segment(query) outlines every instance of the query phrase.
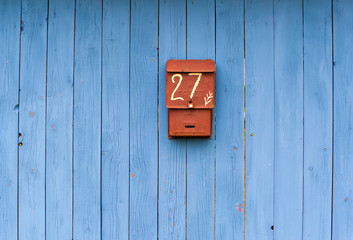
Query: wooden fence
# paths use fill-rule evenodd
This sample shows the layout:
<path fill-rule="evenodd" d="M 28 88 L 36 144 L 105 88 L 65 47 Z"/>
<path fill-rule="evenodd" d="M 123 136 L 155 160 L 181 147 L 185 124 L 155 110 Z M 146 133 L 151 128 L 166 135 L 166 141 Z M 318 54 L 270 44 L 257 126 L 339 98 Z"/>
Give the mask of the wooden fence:
<path fill-rule="evenodd" d="M 0 240 L 11 240 L 183 239 L 196 240 L 220 239 L 272 240 L 346 240 L 353 238 L 353 0 L 182 0 L 0 0 Z M 216 61 L 216 100 L 214 134 L 212 139 L 189 139 L 169 140 L 167 136 L 167 110 L 165 106 L 166 64 L 167 59 L 212 59 Z"/>

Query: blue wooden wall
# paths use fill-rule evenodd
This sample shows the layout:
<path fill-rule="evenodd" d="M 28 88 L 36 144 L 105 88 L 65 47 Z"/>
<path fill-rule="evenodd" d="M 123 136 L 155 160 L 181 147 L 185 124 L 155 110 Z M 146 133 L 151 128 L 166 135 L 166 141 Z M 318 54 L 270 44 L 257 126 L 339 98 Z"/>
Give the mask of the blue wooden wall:
<path fill-rule="evenodd" d="M 353 240 L 353 1 L 345 0 L 74 0 L 0 0 L 0 240 L 58 240 L 173 239 L 208 240 L 212 239 L 283 240 Z M 167 110 L 165 106 L 166 60 L 171 59 L 212 59 L 216 61 L 216 107 L 214 111 L 214 134 L 212 139 L 188 139 L 168 140 L 167 135 Z"/>

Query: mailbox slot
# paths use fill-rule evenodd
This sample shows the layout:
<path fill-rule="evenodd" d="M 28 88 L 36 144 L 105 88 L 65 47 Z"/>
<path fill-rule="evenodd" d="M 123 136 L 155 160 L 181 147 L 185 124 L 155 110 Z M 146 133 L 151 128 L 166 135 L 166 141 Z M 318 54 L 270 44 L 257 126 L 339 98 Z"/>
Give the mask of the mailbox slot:
<path fill-rule="evenodd" d="M 185 109 L 169 109 L 168 114 L 169 123 L 168 121 L 169 136 L 170 138 L 181 137 L 210 137 L 212 134 L 212 109 L 200 110 L 195 109 L 191 110 Z"/>
<path fill-rule="evenodd" d="M 210 138 L 212 135 L 213 113 L 213 108 L 215 104 L 215 65 L 213 60 L 168 60 L 166 70 L 166 105 L 168 109 L 168 138 L 174 138 L 189 137 Z"/>

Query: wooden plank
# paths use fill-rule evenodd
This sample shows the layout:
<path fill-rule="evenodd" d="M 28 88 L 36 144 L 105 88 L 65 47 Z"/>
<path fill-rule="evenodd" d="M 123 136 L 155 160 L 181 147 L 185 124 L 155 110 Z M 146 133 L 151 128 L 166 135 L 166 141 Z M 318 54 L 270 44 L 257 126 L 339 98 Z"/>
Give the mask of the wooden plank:
<path fill-rule="evenodd" d="M 216 105 L 218 126 L 217 124 L 216 170 L 216 239 L 243 239 L 244 219 L 244 25 L 243 4 L 242 0 L 235 1 L 229 0 L 217 0 L 216 5 L 216 27 L 217 31 L 216 46 L 216 55 L 217 65 L 216 80 L 217 98 Z"/>
<path fill-rule="evenodd" d="M 214 239 L 214 226 L 215 182 L 215 134 L 212 139 L 188 139 L 187 142 L 187 239 Z M 187 59 L 210 59 L 215 60 L 215 0 L 187 0 Z"/>
<path fill-rule="evenodd" d="M 129 213 L 129 109 L 129 58 L 130 4 L 130 0 L 103 0 L 103 55 L 102 62 L 103 66 L 102 71 L 102 239 L 128 239 Z"/>
<path fill-rule="evenodd" d="M 319 239 L 326 240 L 331 239 L 331 203 L 332 181 L 332 86 L 332 45 L 331 0 L 318 1 L 304 1 L 304 189 L 303 224 L 303 239 L 307 240 L 312 239 Z"/>
<path fill-rule="evenodd" d="M 245 239 L 273 239 L 273 232 L 270 227 L 273 226 L 273 187 L 274 181 L 273 177 L 274 173 L 274 72 L 273 7 L 273 1 L 269 0 L 245 0 L 245 45 L 246 65 L 245 69 L 246 83 L 246 124 L 246 159 L 245 198 Z"/>
<path fill-rule="evenodd" d="M 333 200 L 332 239 L 337 240 L 345 240 L 352 239 L 353 233 L 353 175 L 353 163 L 352 159 L 353 151 L 353 134 L 352 130 L 353 118 L 352 114 L 353 108 L 352 102 L 353 102 L 352 68 L 353 60 L 353 47 L 352 49 L 353 33 L 352 31 L 353 23 L 352 13 L 353 9 L 353 2 L 348 0 L 342 0 L 338 1 L 333 1 L 333 36 L 334 58 L 334 139 L 333 194 Z"/>
<path fill-rule="evenodd" d="M 74 84 L 74 207 L 73 230 L 74 239 L 100 239 L 101 233 L 101 168 L 101 60 L 102 2 L 97 0 L 88 1 L 80 0 L 76 0 L 75 55 Z"/>
<path fill-rule="evenodd" d="M 17 200 L 18 194 L 17 189 L 18 183 L 17 179 L 18 161 L 18 105 L 19 75 L 19 57 L 20 35 L 20 29 L 21 1 L 16 1 L 6 0 L 1 2 L 0 9 L 0 62 L 0 116 L 1 120 L 0 129 L 0 154 L 1 158 L 0 165 L 0 231 L 3 239 L 12 240 L 17 239 Z"/>
<path fill-rule="evenodd" d="M 275 46 L 275 106 L 275 174 L 274 179 L 275 183 L 274 196 L 274 239 L 298 239 L 302 238 L 303 175 L 303 33 L 302 10 L 302 0 L 275 0 L 274 5 L 274 20 L 275 30 L 274 36 Z"/>
<path fill-rule="evenodd" d="M 19 132 L 23 135 L 19 140 L 24 144 L 19 149 L 19 239 L 45 239 L 45 164 L 46 106 L 46 62 L 47 40 L 47 19 L 48 3 L 45 1 L 40 2 L 33 0 L 22 0 L 21 51 L 20 81 L 19 126 Z"/>
<path fill-rule="evenodd" d="M 186 139 L 178 139 L 168 140 L 168 110 L 166 107 L 166 62 L 170 59 L 186 59 L 186 2 L 175 0 L 168 1 L 160 0 L 159 6 L 159 103 L 159 207 L 158 209 L 159 239 L 185 239 L 186 231 L 185 225 L 186 215 Z"/>
<path fill-rule="evenodd" d="M 46 153 L 46 239 L 72 239 L 72 150 L 73 96 L 73 65 L 74 43 L 74 17 L 75 3 L 69 0 L 50 0 L 49 5 L 48 48 L 47 89 L 47 120 Z"/>
<path fill-rule="evenodd" d="M 157 239 L 157 205 L 158 171 L 158 73 L 158 0 L 133 0 L 131 3 L 131 40 L 130 63 L 130 239 Z"/>

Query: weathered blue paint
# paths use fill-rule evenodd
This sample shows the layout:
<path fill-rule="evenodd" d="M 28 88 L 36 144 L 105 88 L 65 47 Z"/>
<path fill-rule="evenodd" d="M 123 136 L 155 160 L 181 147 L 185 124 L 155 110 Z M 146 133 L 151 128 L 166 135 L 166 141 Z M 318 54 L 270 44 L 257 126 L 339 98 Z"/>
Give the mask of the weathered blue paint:
<path fill-rule="evenodd" d="M 351 30 L 353 26 L 353 20 L 352 16 L 353 6 L 353 2 L 348 0 L 333 0 L 333 23 L 334 75 L 334 143 L 333 176 L 333 195 L 332 240 L 345 240 L 352 239 L 353 233 L 353 200 L 353 163 L 352 159 L 353 149 L 353 134 L 352 130 L 353 124 L 353 118 L 352 114 L 353 108 L 353 86 L 352 77 L 353 49 L 351 44 L 353 40 L 353 33 Z"/>
<path fill-rule="evenodd" d="M 159 100 L 159 193 L 158 223 L 159 235 L 159 239 L 185 239 L 186 231 L 186 139 L 180 139 L 168 140 L 168 110 L 166 106 L 166 61 L 170 59 L 186 59 L 186 1 L 172 0 L 168 1 L 160 0 L 159 5 Z"/>
<path fill-rule="evenodd" d="M 72 176 L 72 158 L 73 104 L 73 65 L 74 43 L 74 16 L 75 4 L 70 0 L 49 0 L 48 42 L 47 79 L 47 109 L 46 140 L 46 239 L 72 239 Z"/>
<path fill-rule="evenodd" d="M 351 80 L 353 51 L 352 16 L 353 4 L 347 0 L 295 0 L 185 0 L 89 0 L 18 0 L 14 1 L 0 0 L 0 239 L 74 239 L 78 240 L 123 239 L 306 239 L 343 240 L 352 239 L 352 129 L 353 120 L 351 116 L 353 97 Z M 167 140 L 167 109 L 165 105 L 165 62 L 170 59 L 214 59 L 216 63 L 216 107 L 214 111 L 214 134 L 212 139 L 187 139 Z"/>
<path fill-rule="evenodd" d="M 303 7 L 304 11 L 304 188 L 303 211 L 303 240 L 319 239 L 326 240 L 331 239 L 331 214 L 332 180 L 332 98 L 333 94 L 332 87 L 332 34 L 331 11 L 331 0 L 325 0 L 311 1 L 306 0 Z"/>
<path fill-rule="evenodd" d="M 17 240 L 17 212 L 18 214 L 17 201 L 18 194 L 17 190 L 18 184 L 17 178 L 18 164 L 18 110 L 19 78 L 19 60 L 20 26 L 21 4 L 17 1 L 8 0 L 1 2 L 0 9 L 0 100 L 0 159 L 0 239 Z"/>
<path fill-rule="evenodd" d="M 302 238 L 302 212 L 303 190 L 303 33 L 302 10 L 302 0 L 274 0 L 274 76 L 275 80 L 274 85 L 275 92 L 274 107 L 275 144 L 274 177 L 274 239 L 283 239 L 294 240 Z"/>
<path fill-rule="evenodd" d="M 21 43 L 20 76 L 19 126 L 19 131 L 22 135 L 20 141 L 24 144 L 19 149 L 19 197 L 18 201 L 19 221 L 19 239 L 27 240 L 34 239 L 40 240 L 45 239 L 45 196 L 46 160 L 45 156 L 46 134 L 46 68 L 47 59 L 46 57 L 47 47 L 47 19 L 48 5 L 47 1 L 23 0 L 22 5 Z"/>
<path fill-rule="evenodd" d="M 74 74 L 74 128 L 73 132 L 74 140 L 74 161 L 73 210 L 73 238 L 89 240 L 94 239 L 99 239 L 101 235 L 101 126 L 101 70 L 102 10 L 102 1 L 94 1 L 76 0 L 75 33 L 75 51 Z"/>
<path fill-rule="evenodd" d="M 108 240 L 113 239 L 128 239 L 129 213 L 129 109 L 129 48 L 130 40 L 129 36 L 130 26 L 130 1 L 110 0 L 103 0 L 103 10 L 102 75 L 102 214 L 102 239 Z"/>
<path fill-rule="evenodd" d="M 252 239 L 273 240 L 273 232 L 270 227 L 273 226 L 274 168 L 274 73 L 273 4 L 272 0 L 245 0 L 245 72 L 246 96 L 245 100 L 246 106 L 246 126 L 245 137 L 246 142 L 245 149 L 246 154 L 245 179 L 245 239 Z"/>
<path fill-rule="evenodd" d="M 158 0 L 147 0 L 145 1 L 131 0 L 131 39 L 130 62 L 130 239 L 157 239 L 157 224 L 158 162 L 158 53 Z"/>
<path fill-rule="evenodd" d="M 216 59 L 217 63 L 216 80 L 216 87 L 217 91 L 216 98 L 216 123 L 222 123 L 216 126 L 217 133 L 216 138 L 216 202 L 215 235 L 217 239 L 243 239 L 244 219 L 244 130 L 244 28 L 243 1 L 221 0 L 216 2 Z M 231 38 L 224 38 L 228 34 L 232 36 Z"/>

